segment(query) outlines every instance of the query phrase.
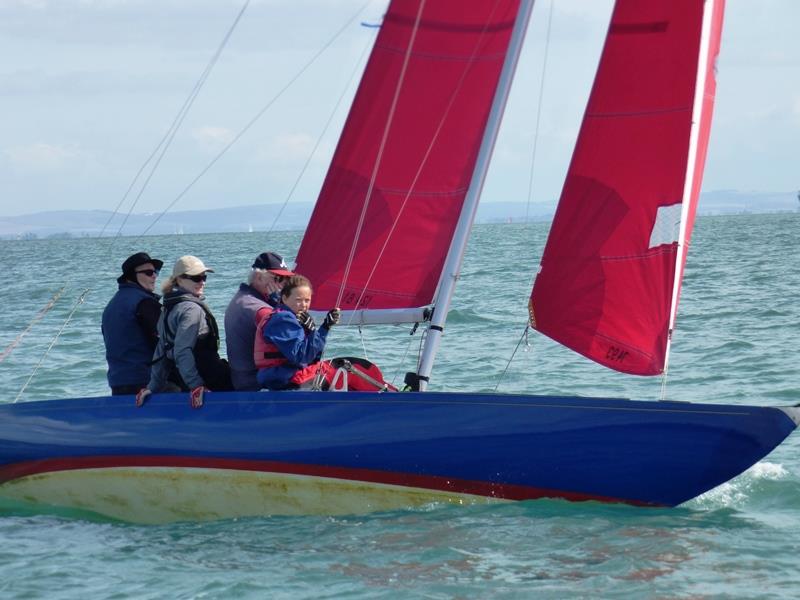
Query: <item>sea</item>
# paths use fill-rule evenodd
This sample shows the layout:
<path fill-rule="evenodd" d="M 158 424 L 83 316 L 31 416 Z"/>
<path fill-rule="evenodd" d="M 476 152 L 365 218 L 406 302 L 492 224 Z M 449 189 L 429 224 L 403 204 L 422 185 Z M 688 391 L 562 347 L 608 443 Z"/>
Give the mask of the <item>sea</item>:
<path fill-rule="evenodd" d="M 254 518 L 144 526 L 64 510 L 0 503 L 0 598 L 58 599 L 375 598 L 799 598 L 800 589 L 800 434 L 795 433 L 770 455 L 736 479 L 674 509 L 659 509 L 550 500 L 479 506 L 436 505 L 371 515 Z M 800 213 L 699 216 L 692 238 L 667 380 L 627 376 L 604 369 L 526 329 L 527 299 L 547 232 L 547 223 L 477 225 L 471 239 L 430 386 L 437 390 L 514 392 L 578 395 L 785 406 L 800 403 L 798 344 L 800 337 Z M 0 241 L 0 402 L 21 402 L 107 394 L 104 354 L 100 325 L 102 309 L 114 292 L 121 262 L 131 253 L 144 250 L 170 264 L 182 254 L 195 254 L 215 270 L 207 284 L 207 301 L 219 318 L 257 253 L 271 249 L 293 259 L 302 236 L 301 231 L 156 236 Z M 406 325 L 369 328 L 337 328 L 329 340 L 331 355 L 357 353 L 379 364 L 387 378 L 399 383 L 418 357 L 421 333 Z"/>

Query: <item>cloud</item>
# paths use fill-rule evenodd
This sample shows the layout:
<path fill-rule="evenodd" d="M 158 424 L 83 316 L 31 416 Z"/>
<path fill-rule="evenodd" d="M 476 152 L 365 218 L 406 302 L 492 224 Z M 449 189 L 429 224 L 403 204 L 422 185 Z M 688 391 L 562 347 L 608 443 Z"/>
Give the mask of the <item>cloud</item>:
<path fill-rule="evenodd" d="M 314 147 L 316 139 L 306 133 L 287 133 L 273 137 L 269 142 L 266 147 L 261 148 L 258 154 L 258 159 L 263 160 L 289 160 L 306 159 L 309 155 Z"/>
<path fill-rule="evenodd" d="M 62 169 L 81 155 L 77 145 L 73 144 L 67 145 L 58 145 L 39 142 L 27 145 L 11 147 L 3 152 L 4 156 L 8 159 L 15 168 L 30 171 L 50 171 Z"/>
<path fill-rule="evenodd" d="M 206 150 L 220 150 L 231 142 L 234 138 L 234 134 L 232 130 L 224 127 L 207 126 L 192 129 L 191 134 L 194 139 Z"/>

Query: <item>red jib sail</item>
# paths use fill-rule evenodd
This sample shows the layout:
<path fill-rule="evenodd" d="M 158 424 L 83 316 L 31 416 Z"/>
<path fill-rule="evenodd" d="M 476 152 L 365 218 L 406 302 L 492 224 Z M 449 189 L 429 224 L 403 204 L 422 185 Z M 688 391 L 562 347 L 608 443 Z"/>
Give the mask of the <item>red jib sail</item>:
<path fill-rule="evenodd" d="M 531 323 L 536 329 L 569 348 L 612 369 L 632 374 L 653 375 L 663 372 L 700 185 L 709 134 L 715 87 L 713 66 L 718 53 L 724 3 L 720 1 L 680 0 L 617 0 L 601 60 L 530 301 Z"/>
<path fill-rule="evenodd" d="M 315 288 L 314 308 L 327 309 L 338 303 L 342 309 L 392 309 L 427 306 L 431 303 L 470 180 L 518 8 L 519 0 L 500 0 L 492 2 L 465 2 L 461 0 L 394 0 L 387 11 L 299 251 L 296 270 L 310 278 Z"/>

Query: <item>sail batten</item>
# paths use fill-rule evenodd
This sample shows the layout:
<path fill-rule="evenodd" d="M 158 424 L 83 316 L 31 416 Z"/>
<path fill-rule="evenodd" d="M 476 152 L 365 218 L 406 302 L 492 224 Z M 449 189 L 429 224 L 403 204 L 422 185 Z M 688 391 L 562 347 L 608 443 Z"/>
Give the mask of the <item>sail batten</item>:
<path fill-rule="evenodd" d="M 714 83 L 712 64 L 719 47 L 723 0 L 666 0 L 656 1 L 616 0 L 597 74 L 530 300 L 531 324 L 539 331 L 571 349 L 607 367 L 630 374 L 655 375 L 664 372 L 678 302 L 681 278 L 696 207 L 710 125 Z"/>

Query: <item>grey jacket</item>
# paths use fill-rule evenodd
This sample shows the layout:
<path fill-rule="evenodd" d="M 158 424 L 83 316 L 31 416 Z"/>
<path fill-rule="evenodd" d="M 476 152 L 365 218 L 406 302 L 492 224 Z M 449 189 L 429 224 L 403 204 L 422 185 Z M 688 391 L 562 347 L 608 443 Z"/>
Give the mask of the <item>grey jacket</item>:
<path fill-rule="evenodd" d="M 236 390 L 259 390 L 260 386 L 257 381 L 256 376 L 257 371 L 254 361 L 254 344 L 256 328 L 256 314 L 263 308 L 269 308 L 272 304 L 266 299 L 253 287 L 242 283 L 226 309 L 224 321 L 227 355 L 230 365 L 233 385 Z"/>
<path fill-rule="evenodd" d="M 198 302 L 192 302 L 179 302 L 168 312 L 164 309 L 158 322 L 159 342 L 153 356 L 154 363 L 151 369 L 151 376 L 148 387 L 152 392 L 167 391 L 175 388 L 167 381 L 174 363 L 183 381 L 191 389 L 205 384 L 197 369 L 193 352 L 197 340 L 210 334 L 205 312 Z M 165 307 L 168 300 L 181 296 L 192 296 L 187 292 L 176 289 L 165 296 Z M 165 315 L 169 321 L 165 323 Z"/>

